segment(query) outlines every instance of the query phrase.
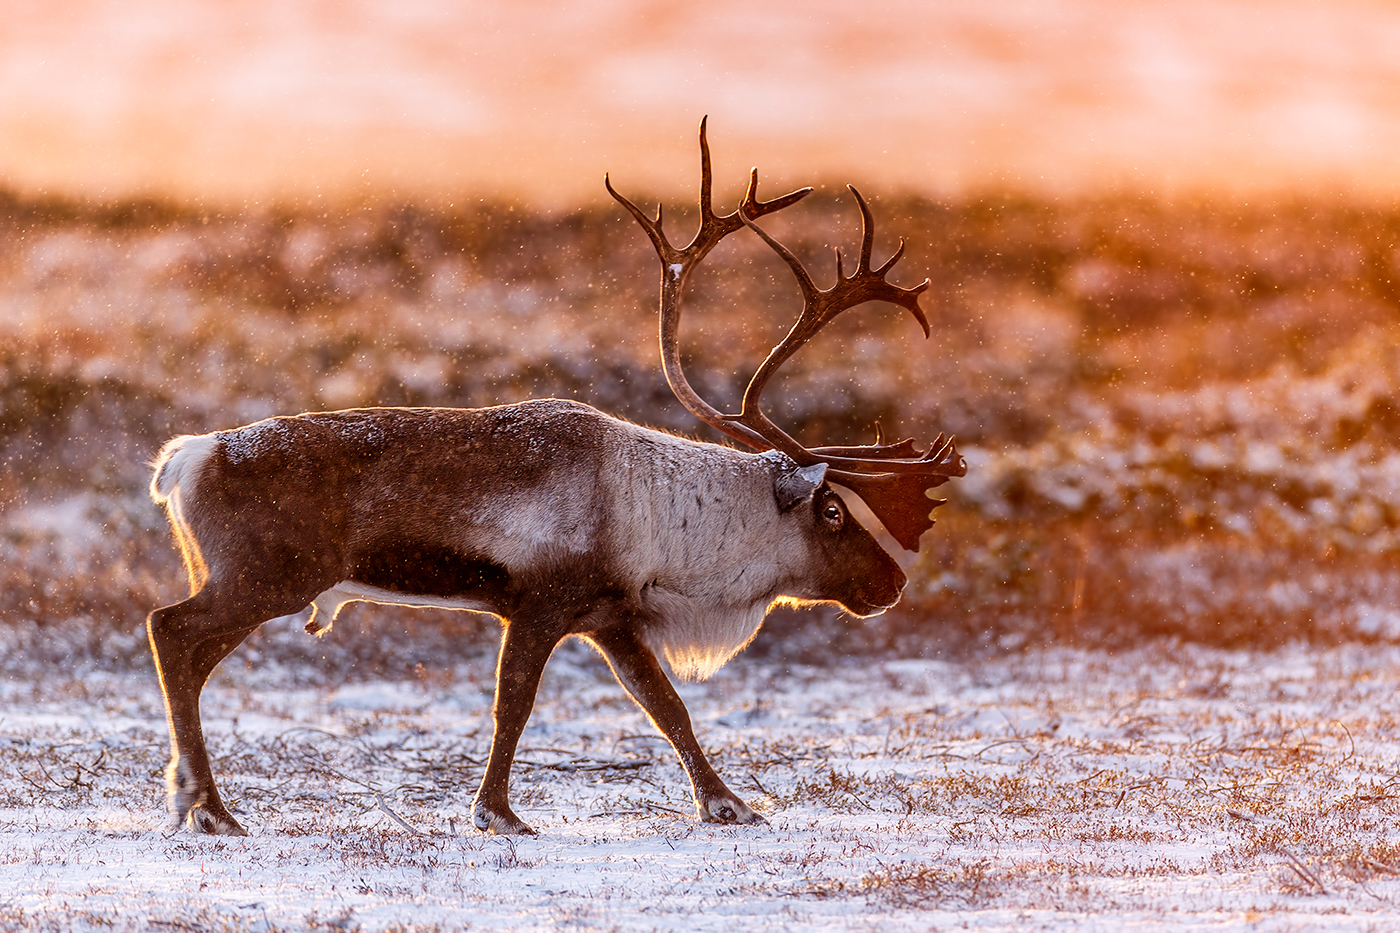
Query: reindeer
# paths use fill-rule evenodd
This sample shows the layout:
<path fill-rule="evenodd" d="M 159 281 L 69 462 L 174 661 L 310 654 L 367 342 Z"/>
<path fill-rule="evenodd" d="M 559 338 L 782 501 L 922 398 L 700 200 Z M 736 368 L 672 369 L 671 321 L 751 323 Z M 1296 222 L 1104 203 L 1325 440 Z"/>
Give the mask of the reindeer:
<path fill-rule="evenodd" d="M 156 461 L 150 494 L 166 511 L 190 581 L 190 597 L 149 614 L 148 633 L 166 706 L 171 745 L 167 784 L 174 819 L 203 834 L 246 834 L 219 796 L 202 732 L 198 699 L 213 668 L 266 620 L 299 614 L 314 635 L 328 631 L 342 605 L 357 601 L 491 613 L 502 623 L 488 764 L 472 804 L 475 827 L 494 834 L 532 834 L 509 804 L 509 771 L 547 659 L 563 638 L 580 637 L 603 656 L 620 684 L 673 746 L 689 778 L 699 820 L 718 823 L 764 823 L 711 768 L 657 654 L 682 678 L 706 678 L 749 643 L 775 603 L 834 603 L 858 618 L 879 614 L 897 603 L 906 579 L 897 563 L 850 514 L 832 482 L 858 495 L 905 549 L 916 550 L 936 504 L 925 493 L 967 469 L 952 439 L 941 436 L 922 454 L 911 441 L 870 446 L 805 448 L 761 412 L 761 392 L 780 365 L 840 311 L 877 299 L 904 307 L 930 332 L 917 298 L 929 283 L 903 289 L 885 280 L 904 247 L 876 269 L 871 266 L 874 231 L 870 209 L 852 187 L 864 222 L 860 258 L 848 277 L 837 251 L 837 282 L 820 290 L 797 259 L 754 222 L 807 196 L 809 187 L 767 202 L 758 200 L 756 169 L 736 211 L 721 216 L 712 209 L 710 152 L 701 121 L 700 228 L 689 246 L 673 248 L 664 232 L 660 209 L 652 220 L 604 179 L 607 190 L 641 225 L 661 260 L 660 333 L 663 368 L 676 397 L 696 416 L 754 452 L 692 440 L 626 422 L 578 402 L 549 399 L 483 409 L 369 408 L 271 418 L 237 429 L 170 440 Z M 738 414 L 722 414 L 695 394 L 681 368 L 678 334 L 685 285 L 694 269 L 721 239 L 748 227 L 780 256 L 796 277 L 805 303 L 797 323 L 753 375 Z"/>

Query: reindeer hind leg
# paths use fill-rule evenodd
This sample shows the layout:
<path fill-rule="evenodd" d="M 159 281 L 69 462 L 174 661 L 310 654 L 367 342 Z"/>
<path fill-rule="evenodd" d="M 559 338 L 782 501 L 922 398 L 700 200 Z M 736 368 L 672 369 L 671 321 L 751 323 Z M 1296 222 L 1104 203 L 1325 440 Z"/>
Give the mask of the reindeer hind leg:
<path fill-rule="evenodd" d="M 164 698 L 171 743 L 171 758 L 167 771 L 168 803 L 178 823 L 186 823 L 196 832 L 224 835 L 247 835 L 245 830 L 226 808 L 216 787 L 202 729 L 199 697 L 213 669 L 267 619 L 284 614 L 273 607 L 263 609 L 238 598 L 221 599 L 216 591 L 209 587 L 181 602 L 153 611 L 148 618 L 147 630 Z"/>

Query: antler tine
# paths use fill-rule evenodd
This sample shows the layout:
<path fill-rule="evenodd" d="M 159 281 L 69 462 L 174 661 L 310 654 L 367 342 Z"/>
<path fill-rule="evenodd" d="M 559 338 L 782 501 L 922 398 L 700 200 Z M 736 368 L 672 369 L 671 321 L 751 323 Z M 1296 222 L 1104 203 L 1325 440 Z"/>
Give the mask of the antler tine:
<path fill-rule="evenodd" d="M 691 245 L 698 241 L 703 231 L 703 225 L 704 219 L 713 216 L 712 202 L 712 160 L 707 138 L 707 124 L 708 116 L 704 115 L 701 120 L 699 132 L 699 141 L 701 157 L 701 180 L 699 194 L 699 207 L 702 219 L 702 231 L 698 231 Z"/>
<path fill-rule="evenodd" d="M 874 239 L 874 223 L 872 214 L 866 201 L 854 185 L 846 185 L 855 198 L 862 216 L 862 234 L 861 251 L 858 269 L 869 269 L 872 258 Z M 896 258 L 902 253 L 903 241 L 901 240 L 899 249 L 896 253 Z M 893 265 L 892 261 L 881 267 L 881 272 Z"/>
<path fill-rule="evenodd" d="M 907 473 L 863 474 L 842 474 L 828 469 L 827 480 L 850 489 L 861 498 L 900 545 L 910 551 L 918 551 L 921 535 L 934 525 L 931 511 L 944 504 L 946 500 L 931 498 L 925 493 L 947 481 L 948 476 L 928 476 Z"/>
<path fill-rule="evenodd" d="M 918 304 L 918 296 L 931 285 L 929 278 L 909 289 L 902 289 L 885 282 L 885 277 L 905 252 L 905 241 L 901 238 L 893 254 L 877 268 L 871 268 L 874 239 L 874 224 L 873 215 L 866 200 L 853 185 L 847 185 L 857 203 L 862 216 L 862 234 L 861 253 L 857 271 L 850 277 L 853 281 L 865 274 L 872 281 L 887 285 L 900 300 L 882 295 L 870 300 L 886 300 L 910 310 L 923 329 L 926 339 L 930 334 L 930 328 L 927 320 Z"/>
<path fill-rule="evenodd" d="M 740 415 L 725 417 L 728 421 L 748 427 L 778 449 L 796 458 L 814 455 L 770 421 L 761 410 L 761 395 L 772 375 L 799 349 L 841 312 L 870 301 L 886 301 L 908 309 L 920 324 L 927 338 L 930 331 L 927 319 L 918 303 L 919 295 L 931 285 L 928 279 L 911 288 L 902 288 L 887 281 L 884 276 L 903 252 L 903 243 L 893 258 L 876 269 L 871 268 L 874 234 L 873 217 L 865 200 L 853 186 L 849 186 L 855 197 L 862 216 L 862 244 L 857 269 L 847 278 L 837 250 L 837 281 L 825 291 L 817 287 L 801 261 L 788 249 L 741 212 L 741 220 L 773 249 L 793 273 L 803 297 L 803 308 L 796 323 L 755 372 L 745 392 Z M 892 458 L 877 438 L 876 449 L 868 452 L 881 461 Z M 862 458 L 829 457 L 824 449 L 822 458 L 834 468 L 847 465 L 835 461 Z M 850 462 L 851 469 L 862 469 L 856 462 Z"/>
<path fill-rule="evenodd" d="M 967 466 L 953 439 L 941 433 L 923 456 L 916 461 L 900 460 L 885 460 L 887 472 L 858 472 L 842 469 L 827 469 L 826 478 L 855 492 L 868 506 L 893 537 L 907 550 L 918 551 L 920 536 L 934 524 L 931 512 L 947 500 L 929 498 L 928 493 L 952 477 L 965 475 Z M 861 466 L 866 469 L 877 469 L 881 461 L 862 459 Z M 893 447 L 912 447 L 912 442 L 905 441 Z M 875 452 L 876 458 L 885 455 L 882 449 Z M 915 467 L 910 472 L 902 471 L 906 467 Z M 830 464 L 836 458 L 827 458 Z"/>
<path fill-rule="evenodd" d="M 637 221 L 651 241 L 658 255 L 664 264 L 676 251 L 669 243 L 663 231 L 663 215 L 662 206 L 658 204 L 656 217 L 653 221 L 635 204 L 612 187 L 609 175 L 605 173 L 605 187 L 611 196 L 620 203 Z"/>
<path fill-rule="evenodd" d="M 804 308 L 798 323 L 794 325 L 793 331 L 797 331 L 806 318 L 810 317 L 809 310 L 820 301 L 822 291 L 818 288 L 800 260 L 787 248 L 746 216 L 741 215 L 741 219 L 746 226 L 760 237 L 788 266 L 796 279 L 804 299 Z M 837 258 L 839 280 L 840 258 L 838 249 Z"/>
<path fill-rule="evenodd" d="M 757 197 L 758 173 L 756 168 L 751 170 L 749 185 L 738 209 L 727 215 L 716 214 L 713 208 L 712 184 L 713 170 L 706 128 L 707 118 L 703 118 L 700 125 L 701 180 L 699 190 L 700 225 L 692 241 L 683 248 L 672 247 L 662 229 L 662 213 L 659 205 L 656 219 L 652 220 L 631 201 L 613 188 L 609 176 L 605 174 L 605 186 L 610 195 L 626 208 L 648 235 L 664 263 L 674 259 L 683 260 L 687 275 L 690 267 L 696 264 L 724 237 L 742 228 L 744 216 L 756 218 L 784 209 L 800 200 L 812 191 L 811 187 L 802 188 L 766 202 Z"/>
<path fill-rule="evenodd" d="M 699 196 L 700 222 L 695 236 L 685 247 L 677 248 L 670 243 L 663 230 L 660 207 L 655 222 L 627 198 L 616 191 L 605 174 L 605 189 L 632 215 L 650 239 L 662 265 L 659 304 L 661 356 L 665 375 L 678 400 L 699 419 L 742 443 L 759 450 L 769 449 L 770 444 L 749 428 L 726 420 L 723 414 L 699 397 L 686 379 L 680 357 L 678 334 L 684 289 L 693 268 L 725 237 L 743 227 L 746 217 L 761 217 L 792 205 L 813 191 L 810 187 L 797 190 L 769 201 L 760 201 L 757 196 L 758 170 L 752 170 L 748 187 L 739 207 L 731 214 L 719 215 L 713 209 L 712 186 L 712 162 L 707 137 L 707 118 L 702 118 L 699 130 L 701 173 Z"/>

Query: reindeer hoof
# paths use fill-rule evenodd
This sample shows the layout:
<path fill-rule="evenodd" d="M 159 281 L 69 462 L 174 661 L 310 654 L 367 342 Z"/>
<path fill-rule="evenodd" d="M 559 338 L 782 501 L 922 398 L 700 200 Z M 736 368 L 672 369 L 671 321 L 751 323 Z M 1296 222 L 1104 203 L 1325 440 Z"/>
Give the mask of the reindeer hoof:
<path fill-rule="evenodd" d="M 474 809 L 473 823 L 479 830 L 494 835 L 537 835 L 536 831 L 517 817 L 508 807 L 496 811 L 479 803 Z"/>
<path fill-rule="evenodd" d="M 714 798 L 699 805 L 699 817 L 704 822 L 724 824 L 754 824 L 767 825 L 767 820 L 736 798 Z"/>
<path fill-rule="evenodd" d="M 248 836 L 248 832 L 230 815 L 225 812 L 218 814 L 203 806 L 197 806 L 189 811 L 186 821 L 191 830 L 201 834 L 239 836 Z"/>

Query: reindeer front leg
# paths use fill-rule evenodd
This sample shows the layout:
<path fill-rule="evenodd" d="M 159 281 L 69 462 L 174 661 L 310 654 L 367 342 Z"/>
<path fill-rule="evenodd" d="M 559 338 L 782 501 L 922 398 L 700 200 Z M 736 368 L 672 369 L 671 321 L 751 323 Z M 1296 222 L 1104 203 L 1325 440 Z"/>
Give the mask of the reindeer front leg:
<path fill-rule="evenodd" d="M 536 832 L 514 814 L 509 804 L 509 786 L 510 772 L 517 746 L 531 712 L 544 667 L 561 636 L 543 630 L 533 619 L 520 622 L 507 622 L 498 659 L 496 692 L 493 707 L 494 731 L 487 767 L 473 804 L 473 823 L 479 829 L 493 834 L 532 835 Z"/>
<path fill-rule="evenodd" d="M 589 639 L 603 654 L 618 681 L 673 746 L 691 782 L 698 817 L 704 822 L 725 823 L 766 823 L 764 819 L 728 788 L 709 763 L 694 734 L 688 712 L 653 653 L 630 628 L 621 625 L 590 635 Z"/>

